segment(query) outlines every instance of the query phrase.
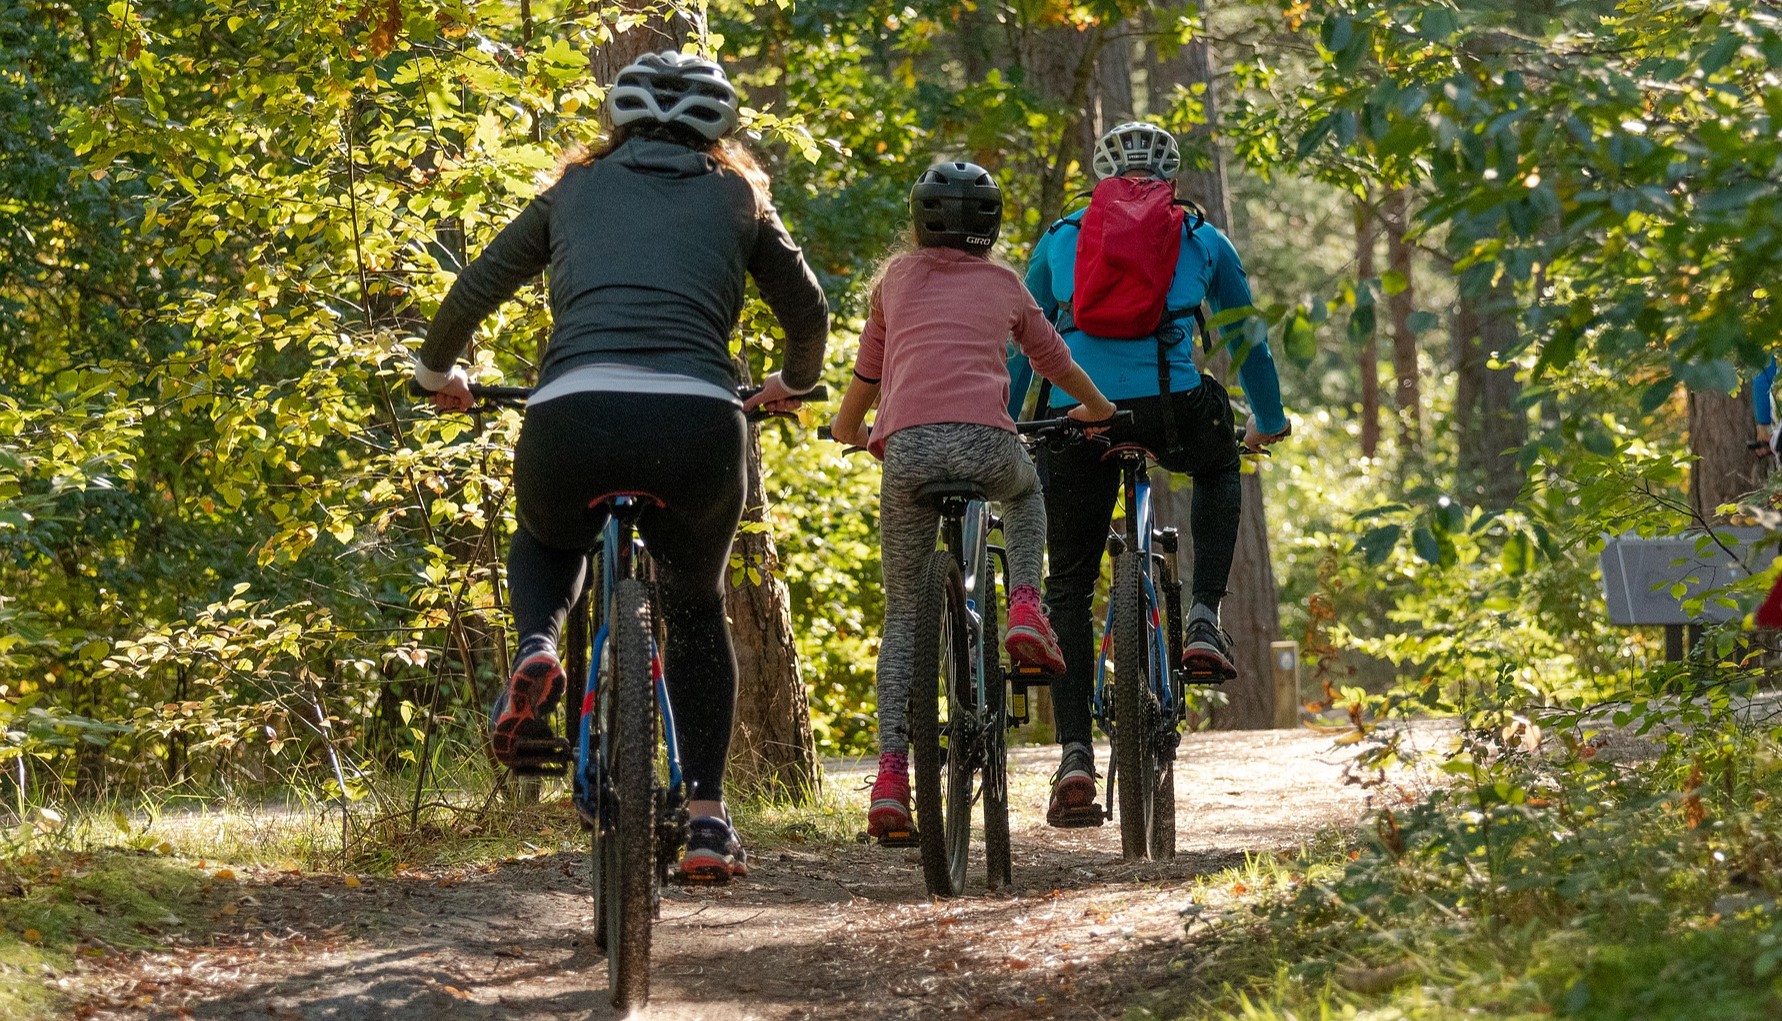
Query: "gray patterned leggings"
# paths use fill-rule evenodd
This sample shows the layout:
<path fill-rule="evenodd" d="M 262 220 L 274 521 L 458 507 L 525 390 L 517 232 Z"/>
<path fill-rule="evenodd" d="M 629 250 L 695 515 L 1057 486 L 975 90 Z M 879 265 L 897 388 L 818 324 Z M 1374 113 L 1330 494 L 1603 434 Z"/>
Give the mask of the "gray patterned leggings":
<path fill-rule="evenodd" d="M 938 510 L 914 496 L 918 486 L 944 480 L 975 480 L 991 500 L 1001 502 L 1004 535 L 1009 561 L 1010 591 L 1024 585 L 1038 588 L 1042 578 L 1046 520 L 1042 490 L 1032 461 L 1016 434 L 987 425 L 947 423 L 911 427 L 897 432 L 886 441 L 880 507 L 881 555 L 885 587 L 885 615 L 877 672 L 880 752 L 907 751 L 907 700 L 916 642 L 935 638 L 916 635 L 916 602 L 922 573 L 937 545 Z"/>

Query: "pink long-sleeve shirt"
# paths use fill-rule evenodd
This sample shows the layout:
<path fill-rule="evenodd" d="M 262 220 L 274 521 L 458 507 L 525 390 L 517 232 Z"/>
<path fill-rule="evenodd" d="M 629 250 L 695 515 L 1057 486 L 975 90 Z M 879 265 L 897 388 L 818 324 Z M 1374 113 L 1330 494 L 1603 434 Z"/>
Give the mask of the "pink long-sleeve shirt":
<path fill-rule="evenodd" d="M 1072 365 L 1071 353 L 1013 269 L 955 248 L 920 248 L 893 259 L 872 297 L 868 322 L 863 331 L 855 371 L 862 378 L 882 386 L 869 446 L 874 455 L 882 458 L 887 439 L 901 428 L 938 423 L 982 424 L 1015 431 L 1008 410 L 1010 381 L 1006 366 L 1006 342 L 1011 336 L 1038 373 L 1052 379 Z"/>

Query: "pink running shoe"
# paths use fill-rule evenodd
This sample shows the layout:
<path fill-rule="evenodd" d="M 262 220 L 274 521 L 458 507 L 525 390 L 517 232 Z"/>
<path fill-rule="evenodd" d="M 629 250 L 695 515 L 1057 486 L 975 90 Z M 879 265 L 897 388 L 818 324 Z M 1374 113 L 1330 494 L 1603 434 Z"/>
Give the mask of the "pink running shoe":
<path fill-rule="evenodd" d="M 910 805 L 907 754 L 894 752 L 881 754 L 879 772 L 871 790 L 871 802 L 868 815 L 868 835 L 888 846 L 901 846 L 914 842 L 915 832 Z"/>
<path fill-rule="evenodd" d="M 1037 590 L 1030 586 L 1018 586 L 1011 595 L 1005 646 L 1016 666 L 1038 667 L 1049 675 L 1060 675 L 1065 671 L 1066 665 L 1055 634 L 1042 607 Z"/>

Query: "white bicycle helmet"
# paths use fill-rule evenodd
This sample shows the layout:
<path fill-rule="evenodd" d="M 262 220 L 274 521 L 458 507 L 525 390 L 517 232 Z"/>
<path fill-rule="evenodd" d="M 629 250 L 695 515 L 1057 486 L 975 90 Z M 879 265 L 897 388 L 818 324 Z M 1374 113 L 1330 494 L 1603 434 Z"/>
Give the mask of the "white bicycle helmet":
<path fill-rule="evenodd" d="M 645 55 L 620 71 L 606 99 L 612 122 L 615 128 L 646 121 L 689 129 L 707 141 L 716 141 L 735 129 L 739 120 L 738 97 L 722 68 L 716 62 L 699 56 L 671 51 Z"/>
<path fill-rule="evenodd" d="M 1146 170 L 1161 178 L 1173 178 L 1180 166 L 1180 156 L 1177 142 L 1169 132 L 1155 125 L 1143 122 L 1128 122 L 1116 126 L 1104 133 L 1096 143 L 1091 166 L 1099 179 L 1113 177 L 1135 169 Z"/>

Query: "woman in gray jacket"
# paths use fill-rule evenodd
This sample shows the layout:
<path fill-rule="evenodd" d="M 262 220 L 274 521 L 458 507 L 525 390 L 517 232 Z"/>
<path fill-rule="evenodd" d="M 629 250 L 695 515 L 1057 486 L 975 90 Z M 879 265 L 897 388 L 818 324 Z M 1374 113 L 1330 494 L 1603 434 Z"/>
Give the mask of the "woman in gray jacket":
<path fill-rule="evenodd" d="M 470 407 L 465 371 L 456 365 L 478 323 L 526 282 L 548 267 L 553 331 L 515 451 L 516 532 L 508 561 L 511 602 L 519 637 L 518 665 L 491 713 L 495 757 L 516 771 L 537 768 L 529 750 L 553 743 L 547 715 L 566 687 L 556 645 L 561 626 L 584 585 L 583 564 L 605 521 L 587 508 L 613 493 L 648 494 L 654 502 L 638 522 L 653 557 L 668 635 L 665 664 L 692 816 L 689 846 L 680 866 L 683 877 L 722 881 L 747 873 L 744 853 L 723 805 L 722 783 L 736 694 L 736 664 L 723 604 L 725 572 L 744 497 L 745 409 L 787 410 L 817 383 L 829 324 L 825 295 L 771 205 L 765 173 L 732 135 L 738 120 L 737 96 L 718 64 L 700 57 L 664 51 L 622 69 L 606 101 L 615 130 L 606 146 L 571 162 L 558 182 L 531 202 L 458 277 L 431 324 L 414 375 L 442 409 Z M 738 398 L 728 343 L 744 304 L 746 277 L 752 277 L 786 332 L 783 366 L 745 406 Z"/>

